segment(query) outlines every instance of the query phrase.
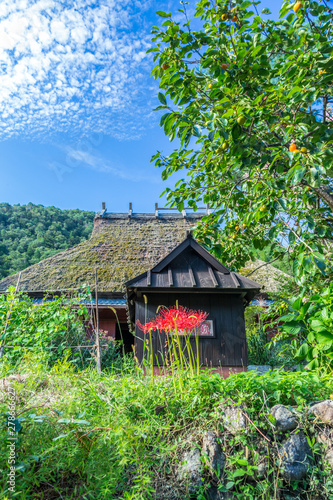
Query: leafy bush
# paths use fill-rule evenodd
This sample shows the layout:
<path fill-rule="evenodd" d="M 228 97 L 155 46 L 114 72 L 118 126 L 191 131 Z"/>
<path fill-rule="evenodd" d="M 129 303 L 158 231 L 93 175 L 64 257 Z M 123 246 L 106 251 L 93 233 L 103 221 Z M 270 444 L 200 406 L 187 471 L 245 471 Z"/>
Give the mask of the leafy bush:
<path fill-rule="evenodd" d="M 89 292 L 84 289 L 72 297 L 64 295 L 55 297 L 45 297 L 40 303 L 35 303 L 33 299 L 22 293 L 16 294 L 13 288 L 5 295 L 0 295 L 0 347 L 5 351 L 1 362 L 8 361 L 13 367 L 30 351 L 45 355 L 49 366 L 53 366 L 56 362 L 64 357 L 66 352 L 74 362 L 78 369 L 83 369 L 91 364 L 95 365 L 95 335 L 92 331 L 93 327 L 93 320 L 84 304 L 89 298 Z M 102 366 L 105 369 L 113 365 L 120 369 L 122 361 L 119 351 L 119 347 L 113 340 L 106 337 L 100 331 L 100 338 Z"/>
<path fill-rule="evenodd" d="M 263 307 L 249 306 L 245 311 L 246 330 L 249 364 L 257 365 L 284 366 L 288 367 L 295 364 L 295 360 L 289 344 L 287 341 L 274 339 L 271 343 L 265 328 L 271 324 L 271 320 L 267 323 L 267 312 Z"/>
<path fill-rule="evenodd" d="M 274 339 L 270 342 L 264 329 L 258 326 L 258 327 L 247 331 L 247 340 L 249 364 L 258 365 L 268 365 L 274 367 L 280 366 L 289 367 L 295 365 L 294 349 L 290 349 L 290 344 L 286 341 Z"/>
<path fill-rule="evenodd" d="M 304 360 L 308 363 L 307 367 L 310 369 L 322 366 L 332 367 L 333 353 L 333 285 L 332 283 L 318 293 L 309 294 L 309 290 L 302 290 L 299 295 L 289 300 L 283 299 L 275 310 L 279 315 L 278 321 L 283 323 L 279 326 L 280 332 L 278 338 L 290 343 L 295 352 L 296 358 L 300 361 Z M 281 313 L 288 313 L 281 316 Z"/>
<path fill-rule="evenodd" d="M 80 301 L 87 297 L 87 293 L 81 293 L 72 298 L 63 296 L 45 298 L 39 303 L 35 303 L 33 299 L 23 293 L 16 294 L 12 287 L 7 295 L 0 295 L 0 320 L 1 344 L 5 349 L 5 356 L 14 364 L 23 357 L 25 350 L 32 349 L 36 352 L 47 352 L 49 364 L 54 364 L 58 359 L 63 357 L 64 351 L 74 345 L 84 345 L 86 338 L 83 321 L 88 319 L 88 312 L 86 307 L 82 306 Z M 75 356 L 80 357 L 80 353 L 76 352 Z"/>
<path fill-rule="evenodd" d="M 227 466 L 222 480 L 216 483 L 219 488 L 231 483 L 233 496 L 242 499 L 266 499 L 286 497 L 296 491 L 298 498 L 324 500 L 331 498 L 330 474 L 317 467 L 302 483 L 283 483 L 277 466 L 272 465 L 269 478 L 254 481 L 254 476 L 248 473 L 257 467 L 256 458 L 261 437 L 256 428 L 273 440 L 272 423 L 269 419 L 269 408 L 278 403 L 294 406 L 299 409 L 313 401 L 328 398 L 333 391 L 332 376 L 317 372 L 288 373 L 275 370 L 263 376 L 251 372 L 234 375 L 225 380 L 218 375 L 207 371 L 186 380 L 186 391 L 180 393 L 175 388 L 171 377 L 158 377 L 153 380 L 137 371 L 121 375 L 116 370 L 100 376 L 92 369 L 77 373 L 74 364 L 67 360 L 58 362 L 50 369 L 46 361 L 32 354 L 17 366 L 18 374 L 9 380 L 5 365 L 1 365 L 6 384 L 11 383 L 16 393 L 17 437 L 17 456 L 16 487 L 17 497 L 25 500 L 62 498 L 142 500 L 190 499 L 177 479 L 177 470 L 183 451 L 204 432 L 213 429 L 219 432 L 227 457 Z M 221 405 L 246 404 L 247 413 L 252 421 L 247 432 L 223 441 L 224 432 L 221 426 Z M 0 433 L 0 495 L 4 498 L 8 494 L 7 473 L 8 439 L 3 426 Z M 4 392 L 0 407 L 3 424 L 6 424 L 9 394 Z M 205 482 L 195 499 L 207 498 L 207 485 Z M 302 426 L 307 430 L 308 423 L 304 422 Z M 245 453 L 249 458 L 244 466 Z"/>
<path fill-rule="evenodd" d="M 247 340 L 248 354 L 249 364 L 262 365 L 271 365 L 271 354 L 268 347 L 267 336 L 259 327 L 255 327 L 247 331 Z"/>

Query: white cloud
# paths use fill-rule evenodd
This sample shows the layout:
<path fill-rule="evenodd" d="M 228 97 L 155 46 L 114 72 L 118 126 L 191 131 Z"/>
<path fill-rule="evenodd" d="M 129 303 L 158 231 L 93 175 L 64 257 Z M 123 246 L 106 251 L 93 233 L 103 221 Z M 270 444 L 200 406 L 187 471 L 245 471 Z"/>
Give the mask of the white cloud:
<path fill-rule="evenodd" d="M 149 7 L 149 0 L 143 0 L 138 5 L 132 0 L 101 0 L 97 2 L 90 0 L 74 0 L 70 3 L 59 0 L 1 0 L 0 8 L 0 139 L 16 136 L 31 137 L 46 137 L 56 133 L 83 134 L 95 131 L 121 138 L 138 136 L 148 123 L 150 107 L 146 100 L 150 100 L 149 63 L 146 51 L 150 43 L 149 30 L 140 25 L 139 8 L 141 12 Z"/>
<path fill-rule="evenodd" d="M 77 149 L 70 147 L 64 148 L 66 155 L 66 166 L 64 166 L 64 172 L 66 169 L 70 170 L 77 167 L 82 166 L 88 167 L 90 169 L 99 172 L 109 174 L 133 182 L 139 182 L 143 181 L 155 184 L 156 183 L 160 183 L 160 177 L 151 175 L 147 176 L 139 174 L 135 171 L 127 171 L 123 168 L 118 168 L 109 161 L 107 161 L 98 154 L 94 150 L 89 142 L 82 140 L 82 148 Z"/>

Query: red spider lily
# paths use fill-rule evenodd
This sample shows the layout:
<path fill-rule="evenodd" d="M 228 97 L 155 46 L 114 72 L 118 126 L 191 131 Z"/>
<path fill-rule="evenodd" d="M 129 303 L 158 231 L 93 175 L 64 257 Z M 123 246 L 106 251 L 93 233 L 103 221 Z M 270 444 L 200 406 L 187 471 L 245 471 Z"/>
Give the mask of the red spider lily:
<path fill-rule="evenodd" d="M 174 331 L 176 328 L 178 332 L 190 332 L 201 324 L 207 318 L 208 314 L 201 311 L 196 311 L 188 309 L 182 306 L 178 308 L 174 306 L 175 307 L 169 308 L 163 307 L 155 319 L 150 321 L 143 325 L 138 321 L 137 324 L 140 329 L 145 333 L 149 333 L 153 330 L 158 330 L 166 332 Z"/>
<path fill-rule="evenodd" d="M 143 325 L 141 323 L 138 319 L 136 323 L 140 330 L 142 330 L 145 334 L 149 333 L 153 330 L 155 330 L 158 328 L 156 322 L 157 321 L 152 321 L 148 322 Z"/>

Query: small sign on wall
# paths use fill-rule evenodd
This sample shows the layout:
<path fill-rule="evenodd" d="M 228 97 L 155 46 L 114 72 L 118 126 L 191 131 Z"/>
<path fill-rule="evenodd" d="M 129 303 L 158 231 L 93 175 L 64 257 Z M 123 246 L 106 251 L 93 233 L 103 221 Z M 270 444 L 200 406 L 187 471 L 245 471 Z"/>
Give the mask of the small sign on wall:
<path fill-rule="evenodd" d="M 214 338 L 215 336 L 213 322 L 213 320 L 206 320 L 199 326 L 198 333 L 198 337 L 203 338 Z M 178 332 L 179 336 L 189 335 L 189 333 L 184 331 L 180 331 Z M 195 336 L 197 332 L 193 330 L 190 335 L 191 337 L 195 337 Z"/>
<path fill-rule="evenodd" d="M 199 327 L 199 337 L 214 337 L 214 331 L 213 320 L 205 320 Z"/>

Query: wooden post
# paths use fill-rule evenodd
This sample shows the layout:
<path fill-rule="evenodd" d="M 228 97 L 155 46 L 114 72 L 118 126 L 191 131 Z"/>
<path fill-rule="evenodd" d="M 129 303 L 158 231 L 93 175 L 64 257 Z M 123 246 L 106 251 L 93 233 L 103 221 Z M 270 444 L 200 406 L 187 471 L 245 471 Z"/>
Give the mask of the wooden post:
<path fill-rule="evenodd" d="M 100 375 L 101 372 L 101 358 L 99 332 L 99 321 L 98 300 L 98 290 L 97 273 L 97 269 L 95 269 L 95 289 L 96 309 L 96 340 L 97 360 L 97 370 Z"/>

